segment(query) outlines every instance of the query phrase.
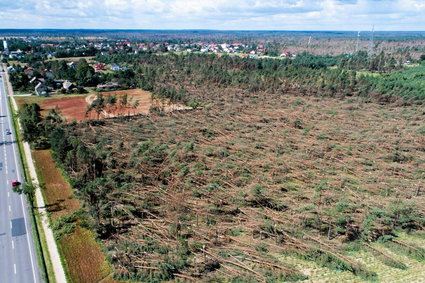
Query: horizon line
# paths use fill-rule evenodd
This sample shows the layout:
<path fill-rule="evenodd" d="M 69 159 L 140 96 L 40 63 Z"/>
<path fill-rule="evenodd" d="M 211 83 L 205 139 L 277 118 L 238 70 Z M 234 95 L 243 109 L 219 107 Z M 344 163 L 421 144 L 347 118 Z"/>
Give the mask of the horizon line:
<path fill-rule="evenodd" d="M 237 32 L 358 32 L 359 30 L 303 30 L 295 30 L 261 29 L 198 29 L 194 28 L 180 29 L 150 29 L 128 28 L 106 28 L 108 29 L 100 28 L 0 28 L 0 31 L 200 31 Z M 425 32 L 425 30 L 374 30 L 375 34 L 377 32 Z M 360 30 L 362 32 L 372 32 L 372 30 Z"/>

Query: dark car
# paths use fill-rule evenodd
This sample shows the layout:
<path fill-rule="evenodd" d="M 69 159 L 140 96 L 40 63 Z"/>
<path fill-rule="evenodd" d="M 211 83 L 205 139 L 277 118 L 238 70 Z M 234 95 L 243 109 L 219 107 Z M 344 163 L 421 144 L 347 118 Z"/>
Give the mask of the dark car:
<path fill-rule="evenodd" d="M 12 180 L 12 182 L 11 182 L 13 187 L 15 187 L 21 185 L 21 183 L 17 180 Z"/>

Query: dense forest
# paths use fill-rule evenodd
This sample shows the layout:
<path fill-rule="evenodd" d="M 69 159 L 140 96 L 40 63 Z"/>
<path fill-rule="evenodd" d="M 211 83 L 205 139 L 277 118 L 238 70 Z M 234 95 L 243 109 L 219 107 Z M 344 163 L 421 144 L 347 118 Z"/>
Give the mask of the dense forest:
<path fill-rule="evenodd" d="M 375 98 L 381 101 L 394 101 L 402 98 L 408 101 L 422 102 L 424 98 L 424 94 L 420 78 L 424 75 L 424 69 L 420 67 L 403 70 L 401 65 L 393 58 L 382 53 L 373 57 L 369 57 L 364 53 L 360 53 L 351 57 L 345 57 L 319 56 L 306 53 L 300 54 L 294 59 L 253 59 L 236 57 L 194 54 L 184 55 L 170 54 L 166 56 L 161 56 L 149 54 L 122 54 L 96 57 L 98 61 L 105 63 L 124 63 L 133 66 L 131 73 L 119 73 L 114 76 L 126 85 L 136 85 L 145 90 L 153 91 L 160 86 L 167 85 L 175 88 L 186 85 L 194 86 L 205 85 L 224 87 L 234 87 L 252 91 L 280 92 L 295 91 L 304 94 L 331 96 L 359 96 Z M 384 75 L 374 76 L 373 71 Z M 407 76 L 412 80 L 405 84 Z M 358 70 L 367 70 L 367 73 Z"/>

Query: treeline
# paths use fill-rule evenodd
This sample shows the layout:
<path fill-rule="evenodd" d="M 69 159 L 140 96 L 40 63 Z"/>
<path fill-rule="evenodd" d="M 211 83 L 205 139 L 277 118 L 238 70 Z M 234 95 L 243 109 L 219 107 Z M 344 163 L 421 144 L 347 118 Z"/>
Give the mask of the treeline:
<path fill-rule="evenodd" d="M 301 54 L 295 59 L 254 59 L 225 56 L 219 58 L 214 55 L 195 54 L 181 55 L 172 54 L 160 56 L 148 53 L 136 54 L 120 54 L 99 57 L 95 59 L 104 63 L 125 63 L 133 66 L 132 76 L 120 78 L 129 85 L 134 85 L 145 90 L 152 91 L 159 86 L 171 86 L 175 87 L 186 86 L 232 87 L 253 91 L 278 92 L 296 91 L 305 95 L 309 94 L 333 96 L 350 96 L 354 95 L 374 97 L 382 101 L 393 101 L 402 98 L 409 100 L 423 100 L 422 88 L 414 83 L 404 88 L 403 79 L 405 73 L 417 72 L 420 74 L 423 70 L 418 67 L 381 76 L 358 70 L 372 69 L 382 72 L 393 72 L 400 69 L 400 64 L 395 62 L 391 57 L 381 54 L 368 60 L 363 53 L 351 57 L 344 57 L 318 56 L 305 53 Z M 115 76 L 121 76 L 118 72 Z"/>
<path fill-rule="evenodd" d="M 91 47 L 76 49 L 60 49 L 58 48 L 54 50 L 55 54 L 55 57 L 60 58 L 74 57 L 93 56 L 100 52 L 95 48 L 93 46 L 89 46 Z"/>
<path fill-rule="evenodd" d="M 389 56 L 382 52 L 377 55 L 370 57 L 366 51 L 360 51 L 352 56 L 342 56 L 337 65 L 341 68 L 359 71 L 364 70 L 381 73 L 386 73 L 402 69 L 403 65 L 403 61 L 401 58 L 398 60 L 391 56 Z"/>
<path fill-rule="evenodd" d="M 18 113 L 22 127 L 23 133 L 23 140 L 29 143 L 33 148 L 38 149 L 45 149 L 50 148 L 51 134 L 56 128 L 64 122 L 59 112 L 55 109 L 51 109 L 45 117 L 42 117 L 41 113 L 41 109 L 39 105 L 35 103 L 31 104 L 24 104 L 20 109 Z"/>

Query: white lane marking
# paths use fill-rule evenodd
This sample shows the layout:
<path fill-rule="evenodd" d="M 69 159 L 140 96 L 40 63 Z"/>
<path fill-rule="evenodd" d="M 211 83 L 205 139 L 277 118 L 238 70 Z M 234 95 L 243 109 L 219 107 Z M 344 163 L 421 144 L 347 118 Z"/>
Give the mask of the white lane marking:
<path fill-rule="evenodd" d="M 13 239 L 12 241 L 12 249 L 14 249 L 15 248 L 14 241 Z"/>
<path fill-rule="evenodd" d="M 16 274 L 17 273 L 16 268 L 16 264 L 14 264 L 14 274 Z"/>
<path fill-rule="evenodd" d="M 12 222 L 10 220 L 10 227 L 12 230 Z"/>
<path fill-rule="evenodd" d="M 11 206 L 9 204 L 9 212 L 11 212 Z"/>
<path fill-rule="evenodd" d="M 10 197 L 10 192 L 7 192 L 8 197 Z M 8 184 L 9 184 L 8 180 L 7 183 Z"/>
<path fill-rule="evenodd" d="M 38 282 L 36 275 L 34 262 L 32 250 L 30 241 L 29 230 L 28 232 L 26 238 L 27 238 L 28 248 L 29 250 L 31 263 L 34 282 Z M 16 143 L 12 143 L 13 156 L 15 163 L 16 171 L 18 178 L 21 176 L 17 160 L 17 154 L 15 144 Z M 21 201 L 21 206 L 24 218 L 25 227 L 28 228 L 28 224 L 27 217 L 24 207 L 25 207 L 23 199 L 23 195 L 22 194 L 20 195 Z M 6 105 L 6 111 L 8 119 L 10 125 L 14 125 L 12 123 L 9 107 L 9 105 Z M 30 229 L 31 232 L 33 230 L 31 229 Z M 3 130 L 3 134 L 4 136 L 4 132 Z"/>

